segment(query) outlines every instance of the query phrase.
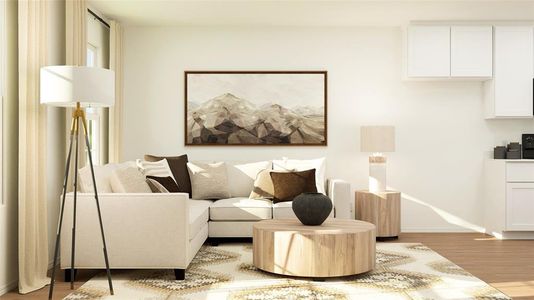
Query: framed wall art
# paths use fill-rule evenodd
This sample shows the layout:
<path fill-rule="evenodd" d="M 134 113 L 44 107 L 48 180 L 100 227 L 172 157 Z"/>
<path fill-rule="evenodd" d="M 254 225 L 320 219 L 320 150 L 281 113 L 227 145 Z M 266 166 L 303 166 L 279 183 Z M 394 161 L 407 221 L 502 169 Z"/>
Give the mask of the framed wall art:
<path fill-rule="evenodd" d="M 327 146 L 327 71 L 185 71 L 185 144 L 190 146 L 197 145 L 238 145 Z"/>

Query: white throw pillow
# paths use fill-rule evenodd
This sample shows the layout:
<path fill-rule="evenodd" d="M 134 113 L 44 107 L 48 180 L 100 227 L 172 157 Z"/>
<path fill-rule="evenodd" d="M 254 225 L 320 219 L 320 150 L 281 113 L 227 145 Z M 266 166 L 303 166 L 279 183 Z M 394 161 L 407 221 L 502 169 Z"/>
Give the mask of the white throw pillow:
<path fill-rule="evenodd" d="M 139 169 L 144 176 L 168 177 L 171 177 L 176 183 L 176 180 L 173 175 L 168 163 L 166 159 L 164 159 L 154 162 L 144 161 L 139 158 L 136 162 Z"/>
<path fill-rule="evenodd" d="M 228 184 L 231 197 L 249 197 L 250 194 L 254 187 L 254 182 L 257 176 L 257 174 L 263 170 L 272 168 L 272 163 L 269 161 L 262 161 L 258 162 L 252 162 L 248 163 L 240 162 L 226 162 L 228 179 Z"/>
<path fill-rule="evenodd" d="M 112 189 L 114 193 L 151 193 L 152 191 L 146 181 L 145 176 L 136 168 L 130 168 L 120 168 L 113 171 L 110 178 L 110 182 Z"/>
<path fill-rule="evenodd" d="M 192 162 L 188 162 L 187 165 L 191 181 L 192 191 L 192 199 L 215 199 L 230 198 L 230 194 L 228 186 L 227 170 L 224 162 L 210 163 Z"/>
<path fill-rule="evenodd" d="M 315 169 L 315 181 L 316 179 L 317 192 L 321 193 L 326 194 L 325 190 L 326 182 L 326 160 L 324 157 L 322 158 L 307 160 L 297 160 L 289 159 L 285 158 L 281 160 L 273 160 L 273 170 L 278 171 L 302 171 L 306 170 Z"/>

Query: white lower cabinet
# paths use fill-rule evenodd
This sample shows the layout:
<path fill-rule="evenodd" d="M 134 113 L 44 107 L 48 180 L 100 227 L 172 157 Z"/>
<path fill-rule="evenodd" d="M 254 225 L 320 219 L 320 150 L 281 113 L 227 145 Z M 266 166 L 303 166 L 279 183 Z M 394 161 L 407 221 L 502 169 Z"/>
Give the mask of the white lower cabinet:
<path fill-rule="evenodd" d="M 498 238 L 507 239 L 534 239 L 534 160 L 500 160 L 488 159 L 485 164 L 484 177 L 484 192 L 481 204 L 481 208 L 484 212 L 484 228 L 487 234 L 491 234 Z"/>
<path fill-rule="evenodd" d="M 506 230 L 513 231 L 534 231 L 534 182 L 529 182 L 527 183 L 507 183 L 506 200 Z"/>

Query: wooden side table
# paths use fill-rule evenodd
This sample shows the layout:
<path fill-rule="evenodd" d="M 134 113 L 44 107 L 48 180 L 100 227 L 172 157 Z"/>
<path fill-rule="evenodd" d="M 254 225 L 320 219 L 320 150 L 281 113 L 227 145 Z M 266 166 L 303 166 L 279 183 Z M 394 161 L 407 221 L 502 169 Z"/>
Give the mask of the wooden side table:
<path fill-rule="evenodd" d="M 396 191 L 389 191 L 377 193 L 372 193 L 366 190 L 362 190 L 355 193 L 355 201 L 356 219 L 368 222 L 376 225 L 376 235 L 377 239 L 398 238 L 400 231 L 400 217 L 401 193 Z"/>

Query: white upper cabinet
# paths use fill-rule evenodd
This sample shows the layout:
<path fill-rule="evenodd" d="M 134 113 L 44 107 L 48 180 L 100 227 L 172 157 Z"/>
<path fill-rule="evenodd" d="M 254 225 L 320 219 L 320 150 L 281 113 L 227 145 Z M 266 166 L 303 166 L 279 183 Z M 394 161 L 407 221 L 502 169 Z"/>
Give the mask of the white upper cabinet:
<path fill-rule="evenodd" d="M 408 57 L 407 72 L 408 77 L 450 77 L 450 26 L 427 26 L 419 25 L 417 26 L 410 26 L 408 29 L 407 53 Z"/>
<path fill-rule="evenodd" d="M 492 59 L 493 37 L 493 31 L 492 26 L 451 26 L 451 42 L 450 47 L 451 55 L 451 59 L 450 77 L 492 77 Z"/>
<path fill-rule="evenodd" d="M 485 83 L 485 87 L 486 115 L 488 118 L 533 117 L 533 100 L 534 56 L 534 27 L 530 26 L 496 26 L 494 33 L 494 71 L 493 80 Z"/>

